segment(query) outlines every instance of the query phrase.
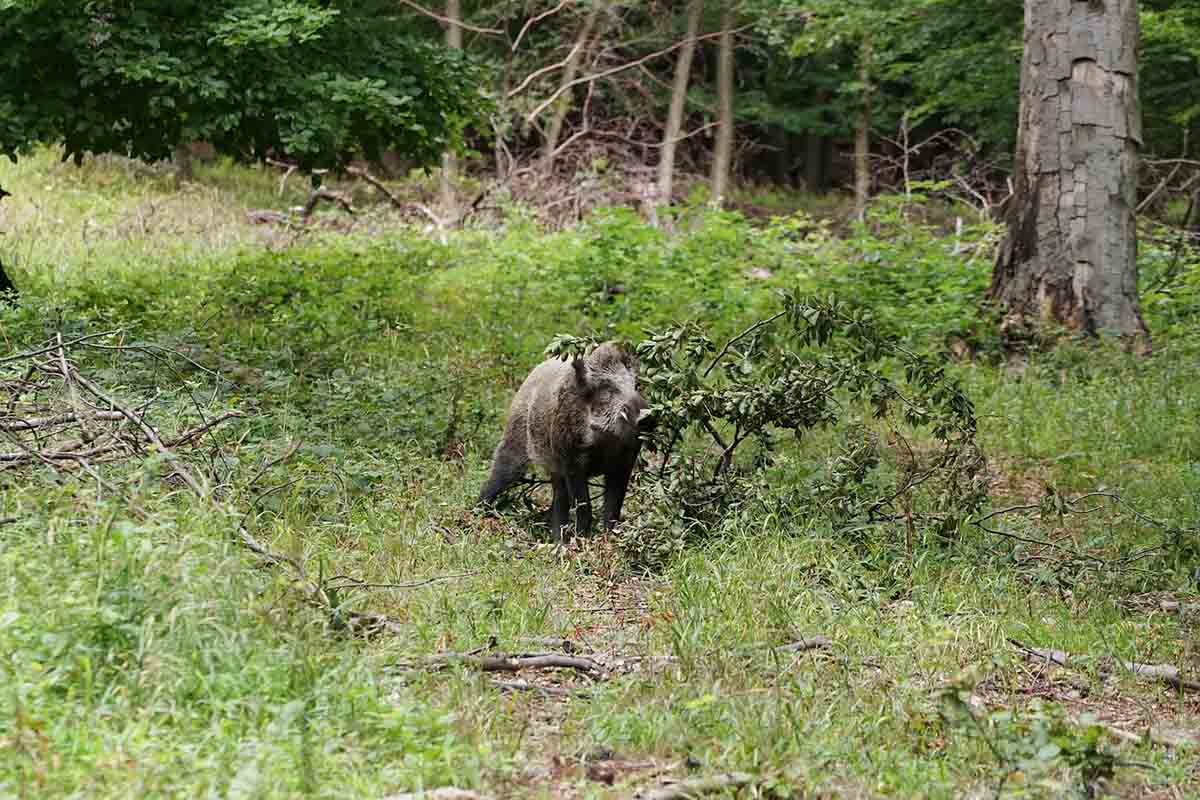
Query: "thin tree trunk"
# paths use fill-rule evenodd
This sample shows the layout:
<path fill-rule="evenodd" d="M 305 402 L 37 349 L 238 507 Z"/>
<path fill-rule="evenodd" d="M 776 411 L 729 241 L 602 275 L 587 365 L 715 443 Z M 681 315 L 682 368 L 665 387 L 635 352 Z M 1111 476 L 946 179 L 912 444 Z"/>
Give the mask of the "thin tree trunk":
<path fill-rule="evenodd" d="M 871 73 L 871 46 L 869 38 L 864 38 L 860 51 L 859 68 L 859 79 L 861 86 L 859 102 L 859 111 L 856 122 L 854 156 L 855 214 L 860 220 L 864 218 L 870 193 L 870 132 L 872 112 L 872 94 L 870 85 Z"/>
<path fill-rule="evenodd" d="M 657 173 L 657 203 L 668 205 L 672 203 L 674 169 L 676 149 L 682 126 L 692 63 L 695 51 L 695 40 L 698 32 L 704 4 L 703 0 L 691 0 L 687 6 L 686 27 L 686 43 L 680 50 L 676 65 L 666 128 L 664 133 Z"/>
<path fill-rule="evenodd" d="M 1149 334 L 1141 314 L 1137 293 L 1135 209 L 1138 150 L 1141 144 L 1141 119 L 1136 76 L 1139 24 L 1136 0 L 1048 1 L 1026 0 L 1019 129 L 1017 138 L 1015 191 L 1008 210 L 1008 229 L 993 271 L 990 297 L 1007 307 L 1005 327 L 1013 331 L 1038 318 L 1055 321 L 1089 334 L 1104 332 L 1120 335 L 1140 351 L 1149 349 Z"/>
<path fill-rule="evenodd" d="M 576 77 L 590 38 L 603 4 L 600 0 L 596 0 L 587 14 L 577 36 L 562 73 L 560 88 L 569 85 Z M 541 157 L 541 169 L 544 174 L 550 174 L 553 168 L 556 150 L 566 116 L 570 108 L 570 93 L 566 92 L 555 102 L 550 122 L 543 143 Z"/>
<path fill-rule="evenodd" d="M 736 20 L 734 4 L 728 0 L 722 12 L 717 69 L 718 99 L 718 131 L 714 154 L 711 180 L 713 205 L 719 207 L 724 203 L 730 176 L 734 127 L 733 100 L 734 63 L 733 58 L 733 29 Z"/>
<path fill-rule="evenodd" d="M 440 206 L 443 218 L 452 221 L 458 220 L 459 212 L 454 182 L 457 171 L 457 160 L 455 154 L 448 148 L 443 154 L 440 181 Z M 461 19 L 461 0 L 446 0 L 444 15 L 449 22 L 446 27 L 445 39 L 447 47 L 461 51 L 463 44 L 462 34 Z"/>

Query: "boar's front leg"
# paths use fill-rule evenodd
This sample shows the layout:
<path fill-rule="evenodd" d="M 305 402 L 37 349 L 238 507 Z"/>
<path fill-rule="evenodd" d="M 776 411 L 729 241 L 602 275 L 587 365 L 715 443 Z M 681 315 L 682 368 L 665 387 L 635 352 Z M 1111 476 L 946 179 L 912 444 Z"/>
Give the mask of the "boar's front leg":
<path fill-rule="evenodd" d="M 605 477 L 605 488 L 602 515 L 603 524 L 606 531 L 611 531 L 619 521 L 623 505 L 633 468 L 632 462 L 630 465 L 621 467 L 608 472 Z"/>
<path fill-rule="evenodd" d="M 551 473 L 552 493 L 552 503 L 550 517 L 550 526 L 553 539 L 561 543 L 564 539 L 564 529 L 569 522 L 570 494 L 566 477 L 559 474 Z"/>
<path fill-rule="evenodd" d="M 586 471 L 580 470 L 567 475 L 567 482 L 570 493 L 570 503 L 576 512 L 576 530 L 581 535 L 586 535 L 591 532 L 593 519 Z"/>

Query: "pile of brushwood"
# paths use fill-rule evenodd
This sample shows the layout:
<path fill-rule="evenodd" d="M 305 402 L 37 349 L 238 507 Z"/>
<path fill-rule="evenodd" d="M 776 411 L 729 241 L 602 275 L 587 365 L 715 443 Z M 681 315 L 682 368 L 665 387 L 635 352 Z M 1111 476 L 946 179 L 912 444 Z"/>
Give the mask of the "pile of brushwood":
<path fill-rule="evenodd" d="M 200 496 L 207 496 L 211 490 L 204 472 L 188 468 L 177 453 L 183 448 L 195 450 L 214 429 L 231 419 L 243 416 L 241 411 L 227 410 L 208 416 L 197 403 L 191 424 L 168 434 L 153 422 L 158 397 L 129 401 L 105 386 L 97 377 L 86 375 L 72 355 L 79 350 L 105 351 L 115 359 L 134 349 L 168 361 L 182 356 L 150 345 L 125 345 L 119 330 L 66 339 L 59 333 L 40 347 L 0 359 L 0 389 L 5 401 L 0 413 L 0 433 L 5 443 L 0 455 L 0 474 L 42 465 L 60 473 L 85 473 L 103 487 L 108 483 L 98 467 L 135 458 L 158 457 L 168 466 L 170 479 L 180 482 Z"/>

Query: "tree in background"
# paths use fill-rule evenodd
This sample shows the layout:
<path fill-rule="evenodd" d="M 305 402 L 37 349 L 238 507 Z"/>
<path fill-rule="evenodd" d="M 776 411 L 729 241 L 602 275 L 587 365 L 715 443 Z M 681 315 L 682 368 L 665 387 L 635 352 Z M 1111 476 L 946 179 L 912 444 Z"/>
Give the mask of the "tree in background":
<path fill-rule="evenodd" d="M 1007 325 L 1018 328 L 1037 318 L 1053 320 L 1089 334 L 1112 333 L 1148 346 L 1148 332 L 1138 305 L 1135 214 L 1141 125 L 1137 83 L 1138 14 L 1135 0 L 1107 0 L 1103 3 L 1060 0 L 1049 3 L 1025 0 L 1025 53 L 1022 61 L 1020 120 L 1017 136 L 1015 193 L 1008 210 L 1008 231 L 994 268 L 991 297 L 1007 308 Z"/>
<path fill-rule="evenodd" d="M 443 216 L 450 221 L 456 219 L 459 213 L 454 185 L 454 181 L 457 170 L 457 158 L 453 148 L 447 148 L 443 154 L 440 181 L 440 209 Z M 461 0 L 446 0 L 445 8 L 446 46 L 455 50 L 461 50 L 463 46 Z"/>
<path fill-rule="evenodd" d="M 699 31 L 704 5 L 703 0 L 689 0 L 686 8 L 685 41 L 675 64 L 670 101 L 657 170 L 657 202 L 666 205 L 672 203 L 674 170 L 677 144 L 682 130 L 689 82 L 691 78 L 691 69 L 696 47 L 696 37 Z"/>
<path fill-rule="evenodd" d="M 724 202 L 730 177 L 735 119 L 733 103 L 734 85 L 734 29 L 737 16 L 736 3 L 732 0 L 727 0 L 722 10 L 718 56 L 717 77 L 718 117 L 717 123 L 718 131 L 713 157 L 711 179 L 712 203 L 719 207 Z"/>

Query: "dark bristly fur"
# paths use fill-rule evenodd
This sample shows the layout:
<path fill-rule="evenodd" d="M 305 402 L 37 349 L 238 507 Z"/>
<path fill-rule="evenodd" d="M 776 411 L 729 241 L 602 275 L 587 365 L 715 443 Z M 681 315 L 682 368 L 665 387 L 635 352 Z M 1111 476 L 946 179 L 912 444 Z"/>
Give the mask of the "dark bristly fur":
<path fill-rule="evenodd" d="M 480 501 L 489 504 L 522 477 L 531 462 L 549 471 L 553 490 L 551 526 L 555 539 L 562 540 L 572 507 L 576 512 L 576 528 L 581 534 L 591 532 L 592 516 L 587 479 L 598 474 L 606 477 L 602 518 L 606 530 L 617 523 L 640 446 L 638 427 L 647 417 L 647 405 L 636 389 L 633 362 L 616 344 L 608 341 L 583 358 L 570 361 L 550 358 L 531 371 L 512 401 L 503 437 L 496 449 L 489 478 L 481 491 Z"/>

